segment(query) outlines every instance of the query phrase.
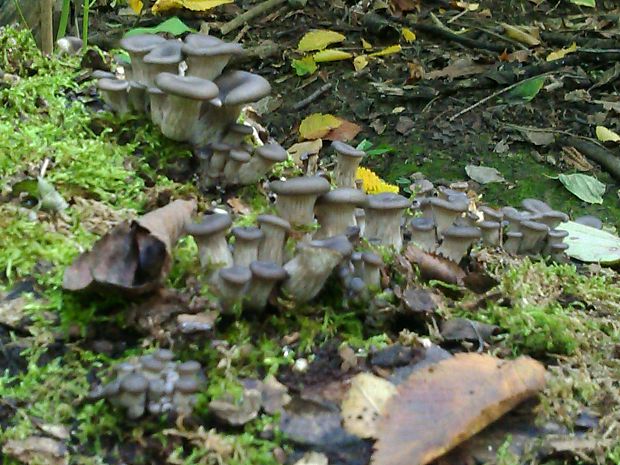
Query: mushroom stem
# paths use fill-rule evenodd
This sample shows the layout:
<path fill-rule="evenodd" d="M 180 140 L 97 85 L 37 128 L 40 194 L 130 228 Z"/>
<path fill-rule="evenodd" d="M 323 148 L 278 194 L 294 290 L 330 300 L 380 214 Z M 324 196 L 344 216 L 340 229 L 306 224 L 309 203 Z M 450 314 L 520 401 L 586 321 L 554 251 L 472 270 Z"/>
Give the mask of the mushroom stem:
<path fill-rule="evenodd" d="M 255 310 L 263 310 L 267 305 L 270 296 L 278 282 L 286 278 L 286 271 L 280 266 L 272 262 L 256 261 L 250 264 L 250 270 L 252 273 L 252 278 L 246 293 L 246 299 L 245 306 L 250 309 Z"/>
<path fill-rule="evenodd" d="M 291 227 L 289 222 L 275 215 L 261 215 L 256 219 L 260 226 L 260 230 L 265 234 L 259 247 L 258 258 L 261 261 L 271 261 L 278 265 L 283 264 L 283 254 L 286 236 Z"/>

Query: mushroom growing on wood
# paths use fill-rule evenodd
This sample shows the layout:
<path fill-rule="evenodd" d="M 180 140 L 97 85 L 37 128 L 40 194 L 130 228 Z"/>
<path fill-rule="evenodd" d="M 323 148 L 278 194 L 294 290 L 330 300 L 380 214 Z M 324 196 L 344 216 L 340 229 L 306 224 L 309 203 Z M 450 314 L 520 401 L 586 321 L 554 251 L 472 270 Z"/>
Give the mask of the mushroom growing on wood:
<path fill-rule="evenodd" d="M 536 199 L 530 198 L 522 200 L 521 205 L 525 211 L 526 210 L 532 213 L 543 213 L 553 210 L 548 204 L 543 201 Z"/>
<path fill-rule="evenodd" d="M 226 143 L 232 146 L 238 146 L 244 143 L 247 137 L 253 134 L 253 128 L 249 125 L 237 123 L 232 123 L 226 130 L 222 142 Z"/>
<path fill-rule="evenodd" d="M 102 78 L 97 81 L 97 86 L 101 93 L 104 102 L 116 113 L 120 115 L 123 115 L 129 112 L 128 93 L 129 83 L 126 81 L 114 79 Z"/>
<path fill-rule="evenodd" d="M 122 49 L 128 52 L 131 60 L 132 79 L 145 85 L 145 66 L 143 60 L 145 55 L 158 46 L 166 42 L 166 39 L 160 36 L 153 34 L 141 34 L 123 38 L 120 43 Z"/>
<path fill-rule="evenodd" d="M 366 221 L 364 231 L 364 237 L 370 240 L 376 239 L 383 245 L 393 247 L 399 251 L 402 247 L 403 243 L 400 226 L 403 213 L 410 205 L 410 201 L 404 197 L 398 194 L 388 192 L 374 195 L 368 195 L 364 209 L 366 213 Z"/>
<path fill-rule="evenodd" d="M 357 207 L 363 206 L 366 199 L 366 195 L 362 191 L 352 188 L 343 187 L 332 190 L 318 197 L 315 206 L 315 212 L 320 228 L 316 233 L 314 237 L 318 239 L 344 234 L 349 226 L 354 226 L 356 222 L 354 214 Z"/>
<path fill-rule="evenodd" d="M 550 229 L 554 229 L 562 223 L 568 221 L 569 218 L 568 215 L 562 212 L 553 210 L 548 210 L 550 211 L 543 212 L 538 220 L 538 221 L 547 225 Z"/>
<path fill-rule="evenodd" d="M 334 171 L 334 182 L 338 187 L 355 188 L 356 172 L 358 167 L 362 159 L 366 153 L 340 141 L 334 141 L 331 145 L 336 152 L 336 161 Z"/>
<path fill-rule="evenodd" d="M 186 57 L 186 61 L 188 68 L 186 74 L 189 76 L 195 76 L 204 79 L 212 80 L 219 76 L 232 57 L 244 53 L 242 45 L 238 43 L 228 43 L 212 36 L 201 34 L 189 34 L 185 39 L 182 50 Z"/>
<path fill-rule="evenodd" d="M 236 266 L 248 266 L 258 258 L 258 250 L 260 243 L 264 236 L 264 234 L 258 227 L 237 227 L 232 229 L 232 234 L 235 239 L 233 250 L 233 260 Z"/>
<path fill-rule="evenodd" d="M 199 78 L 178 76 L 170 73 L 160 73 L 156 78 L 156 85 L 167 94 L 167 102 L 166 109 L 161 126 L 161 131 L 166 137 L 178 141 L 186 141 L 190 139 L 200 115 L 202 103 L 218 96 L 218 88 L 213 82 Z"/>
<path fill-rule="evenodd" d="M 187 223 L 184 230 L 195 238 L 198 246 L 201 268 L 206 269 L 213 267 L 227 267 L 232 265 L 233 261 L 232 255 L 228 247 L 226 235 L 232 223 L 230 215 L 223 213 L 215 213 L 217 214 L 204 215 L 201 223 Z"/>
<path fill-rule="evenodd" d="M 257 148 L 254 152 L 252 157 L 249 162 L 240 167 L 238 175 L 240 185 L 247 185 L 255 182 L 261 179 L 272 168 L 274 164 L 285 161 L 288 155 L 285 149 L 277 143 L 270 143 Z"/>
<path fill-rule="evenodd" d="M 352 246 L 344 235 L 322 240 L 316 240 L 300 245 L 294 258 L 285 264 L 284 268 L 288 274 L 288 278 L 283 282 L 282 289 L 296 303 L 305 303 L 317 296 L 332 272 L 340 262 L 352 253 Z"/>
<path fill-rule="evenodd" d="M 453 226 L 444 231 L 443 240 L 437 251 L 437 253 L 457 263 L 459 263 L 466 254 L 471 245 L 481 237 L 481 233 L 480 229 L 476 227 L 460 226 Z"/>
<path fill-rule="evenodd" d="M 259 215 L 257 219 L 260 229 L 265 234 L 259 247 L 258 258 L 261 261 L 271 261 L 278 265 L 283 264 L 283 254 L 286 236 L 288 232 L 291 228 L 291 224 L 286 220 L 276 215 Z"/>
<path fill-rule="evenodd" d="M 263 310 L 267 305 L 269 297 L 276 285 L 287 277 L 287 273 L 283 267 L 271 261 L 255 261 L 250 264 L 250 269 L 252 276 L 249 286 L 246 293 L 246 301 L 245 306 L 253 310 Z"/>
<path fill-rule="evenodd" d="M 285 181 L 274 181 L 269 184 L 269 189 L 277 195 L 276 205 L 276 209 L 280 217 L 285 219 L 295 226 L 311 225 L 314 220 L 314 205 L 318 196 L 327 192 L 330 188 L 329 182 L 324 178 L 317 176 L 305 176 L 290 179 Z"/>

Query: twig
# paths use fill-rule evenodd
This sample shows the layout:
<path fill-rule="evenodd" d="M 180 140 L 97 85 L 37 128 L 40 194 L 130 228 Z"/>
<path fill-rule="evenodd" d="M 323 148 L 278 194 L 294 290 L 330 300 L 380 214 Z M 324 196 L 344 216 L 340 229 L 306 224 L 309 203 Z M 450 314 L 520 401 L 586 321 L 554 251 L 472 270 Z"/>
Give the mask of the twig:
<path fill-rule="evenodd" d="M 288 0 L 267 0 L 250 9 L 220 27 L 220 31 L 222 35 L 225 35 L 241 26 L 251 20 L 286 2 Z"/>
<path fill-rule="evenodd" d="M 534 79 L 544 76 L 552 74 L 554 72 L 548 72 L 542 74 L 525 79 L 514 83 L 489 95 L 488 96 L 469 106 L 449 118 L 449 122 L 452 122 L 456 119 L 490 100 L 499 96 L 515 88 L 525 82 Z"/>
<path fill-rule="evenodd" d="M 291 107 L 291 109 L 295 111 L 300 110 L 304 108 L 309 105 L 317 99 L 323 94 L 332 88 L 332 83 L 326 83 L 308 96 Z"/>
<path fill-rule="evenodd" d="M 53 51 L 53 0 L 42 0 L 40 6 L 41 47 L 42 52 L 46 54 L 51 54 Z"/>
<path fill-rule="evenodd" d="M 591 160 L 595 161 L 615 179 L 620 181 L 620 158 L 598 143 L 592 140 L 585 140 L 581 138 L 573 137 L 567 137 L 561 139 L 562 142 L 572 146 Z"/>

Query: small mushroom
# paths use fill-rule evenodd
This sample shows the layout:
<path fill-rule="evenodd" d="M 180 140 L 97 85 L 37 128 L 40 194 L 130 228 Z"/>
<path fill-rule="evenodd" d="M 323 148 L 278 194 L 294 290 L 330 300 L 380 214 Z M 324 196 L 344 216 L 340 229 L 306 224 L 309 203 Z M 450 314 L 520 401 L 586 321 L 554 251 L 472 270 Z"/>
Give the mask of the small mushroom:
<path fill-rule="evenodd" d="M 276 206 L 276 210 L 280 216 L 288 221 L 295 226 L 309 225 L 313 223 L 314 217 L 314 205 L 318 196 L 330 190 L 330 183 L 324 178 L 317 176 L 305 176 L 290 179 L 285 181 L 274 181 L 269 184 L 269 189 L 277 195 Z"/>
<path fill-rule="evenodd" d="M 463 215 L 468 209 L 468 201 L 464 198 L 457 196 L 456 199 L 432 198 L 430 200 L 432 208 L 436 228 L 437 235 L 440 239 L 443 235 L 444 231 L 451 227 L 457 219 Z"/>
<path fill-rule="evenodd" d="M 566 251 L 569 247 L 569 245 L 565 243 L 557 243 L 550 246 L 549 255 L 552 261 L 559 263 L 563 263 L 568 261 L 567 254 L 566 256 Z"/>
<path fill-rule="evenodd" d="M 573 221 L 576 223 L 591 227 L 595 229 L 599 229 L 599 230 L 603 228 L 603 222 L 598 218 L 592 215 L 586 215 L 577 218 Z"/>
<path fill-rule="evenodd" d="M 519 231 L 509 231 L 506 233 L 506 237 L 503 243 L 503 247 L 504 251 L 511 255 L 515 255 L 518 253 L 521 243 L 523 237 L 523 233 Z"/>
<path fill-rule="evenodd" d="M 335 185 L 341 188 L 355 188 L 356 172 L 358 167 L 363 157 L 366 155 L 364 151 L 358 150 L 351 146 L 340 141 L 334 141 L 331 145 L 336 152 L 336 161 L 334 171 L 334 181 Z"/>
<path fill-rule="evenodd" d="M 426 179 L 419 179 L 414 181 L 410 186 L 410 190 L 415 197 L 418 198 L 431 197 L 434 191 L 434 184 Z"/>
<path fill-rule="evenodd" d="M 121 48 L 128 52 L 131 62 L 132 79 L 146 85 L 145 74 L 145 66 L 143 60 L 145 55 L 149 53 L 150 51 L 166 42 L 166 39 L 160 36 L 153 34 L 141 34 L 123 38 L 120 43 Z"/>
<path fill-rule="evenodd" d="M 202 103 L 217 97 L 219 91 L 217 86 L 211 81 L 194 77 L 180 76 L 169 73 L 160 73 L 156 78 L 156 85 L 167 94 L 167 104 L 160 130 L 166 137 L 178 141 L 186 141 L 190 139 L 199 120 Z"/>
<path fill-rule="evenodd" d="M 220 305 L 225 312 L 230 312 L 235 304 L 241 303 L 244 298 L 247 286 L 251 278 L 251 273 L 248 267 L 244 266 L 230 266 L 232 267 L 222 268 L 218 271 L 213 283 L 216 291 L 220 298 Z"/>
<path fill-rule="evenodd" d="M 411 239 L 420 249 L 426 252 L 434 252 L 437 246 L 435 227 L 434 221 L 430 218 L 420 217 L 410 219 Z"/>
<path fill-rule="evenodd" d="M 384 263 L 382 258 L 377 254 L 369 252 L 362 253 L 363 269 L 363 281 L 366 287 L 373 290 L 378 290 L 381 286 L 381 269 Z"/>
<path fill-rule="evenodd" d="M 252 135 L 254 130 L 251 126 L 244 124 L 237 123 L 233 123 L 227 128 L 223 137 L 222 142 L 223 142 L 232 146 L 238 146 L 244 143 L 247 137 Z"/>
<path fill-rule="evenodd" d="M 185 231 L 194 237 L 198 245 L 201 267 L 205 269 L 213 267 L 227 267 L 232 265 L 233 261 L 232 255 L 228 247 L 226 235 L 232 223 L 230 215 L 223 213 L 215 213 L 217 214 L 204 215 L 201 223 L 187 223 L 185 226 Z"/>
<path fill-rule="evenodd" d="M 183 56 L 181 52 L 182 43 L 178 40 L 172 39 L 165 42 L 157 46 L 144 56 L 143 60 L 144 68 L 144 79 L 143 84 L 149 87 L 155 86 L 155 81 L 157 74 L 164 73 L 178 74 L 179 65 L 183 60 Z"/>
<path fill-rule="evenodd" d="M 161 126 L 164 116 L 166 105 L 167 97 L 166 93 L 157 87 L 153 86 L 148 88 L 147 92 L 149 99 L 150 114 L 151 120 L 156 126 Z"/>
<path fill-rule="evenodd" d="M 136 81 L 129 81 L 129 85 L 127 91 L 127 97 L 128 103 L 130 110 L 134 111 L 141 114 L 146 112 L 149 100 L 147 97 L 147 87 L 144 85 Z"/>
<path fill-rule="evenodd" d="M 264 234 L 258 227 L 236 227 L 232 229 L 232 234 L 235 239 L 233 250 L 233 261 L 235 265 L 247 267 L 258 258 L 258 249 Z"/>
<path fill-rule="evenodd" d="M 204 79 L 212 80 L 219 76 L 232 57 L 244 53 L 242 45 L 237 43 L 228 43 L 212 36 L 201 34 L 189 34 L 185 39 L 182 50 L 186 56 L 187 68 L 186 74 L 189 76 L 195 76 Z"/>
<path fill-rule="evenodd" d="M 504 218 L 505 229 L 509 232 L 513 231 L 517 232 L 521 230 L 521 222 L 527 219 L 529 217 L 523 213 L 512 207 L 503 207 L 501 210 L 503 214 Z"/>
<path fill-rule="evenodd" d="M 554 229 L 562 223 L 568 221 L 569 218 L 568 215 L 562 212 L 553 210 L 548 210 L 550 211 L 543 212 L 540 217 L 538 221 L 547 225 L 550 229 Z"/>
<path fill-rule="evenodd" d="M 481 237 L 481 231 L 478 227 L 458 226 L 452 226 L 444 231 L 443 240 L 437 251 L 438 254 L 457 263 L 459 263 L 466 254 L 471 245 Z"/>
<path fill-rule="evenodd" d="M 127 409 L 127 414 L 130 419 L 135 419 L 140 417 L 144 414 L 146 405 L 146 398 L 149 382 L 142 374 L 136 373 L 132 373 L 128 375 L 121 381 L 118 402 L 121 406 Z"/>
<path fill-rule="evenodd" d="M 502 222 L 504 215 L 502 211 L 494 209 L 488 206 L 482 206 L 478 209 L 483 215 L 485 221 L 489 221 Z"/>
<path fill-rule="evenodd" d="M 278 265 L 283 264 L 283 254 L 286 236 L 291 228 L 291 224 L 286 220 L 275 215 L 258 215 L 257 222 L 264 235 L 263 239 L 259 247 L 258 258 L 261 261 L 271 261 Z"/>
<path fill-rule="evenodd" d="M 257 148 L 249 162 L 240 167 L 238 175 L 240 185 L 246 185 L 251 184 L 259 180 L 270 171 L 274 164 L 285 161 L 288 156 L 287 151 L 277 143 L 270 143 Z"/>
<path fill-rule="evenodd" d="M 502 236 L 501 229 L 501 223 L 496 221 L 486 220 L 476 224 L 480 229 L 482 233 L 482 237 L 484 245 L 491 247 L 497 247 L 500 245 Z"/>
<path fill-rule="evenodd" d="M 142 373 L 148 380 L 161 379 L 162 373 L 165 367 L 164 363 L 159 359 L 153 356 L 147 356 L 141 358 L 140 362 L 142 367 Z"/>
<path fill-rule="evenodd" d="M 340 262 L 352 253 L 352 246 L 344 235 L 322 240 L 316 240 L 300 245 L 296 255 L 283 266 L 289 277 L 283 282 L 282 289 L 294 302 L 305 303 L 317 296 L 332 272 Z"/>
<path fill-rule="evenodd" d="M 344 234 L 348 227 L 356 224 L 354 213 L 357 207 L 363 206 L 367 196 L 361 191 L 353 188 L 341 187 L 330 191 L 318 197 L 315 206 L 315 212 L 317 220 L 320 226 L 314 237 L 318 239 Z"/>
<path fill-rule="evenodd" d="M 173 396 L 173 402 L 176 413 L 183 416 L 191 414 L 196 401 L 196 395 L 200 388 L 200 384 L 196 378 L 190 377 L 181 377 L 175 385 L 175 388 Z"/>
<path fill-rule="evenodd" d="M 154 379 L 149 381 L 148 394 L 148 401 L 147 408 L 150 414 L 156 415 L 162 413 L 162 401 L 165 397 L 166 394 L 165 389 L 165 382 L 161 379 Z"/>
<path fill-rule="evenodd" d="M 200 363 L 194 360 L 190 360 L 177 365 L 176 371 L 180 378 L 192 378 L 201 379 L 201 372 L 202 368 Z"/>
<path fill-rule="evenodd" d="M 97 81 L 97 86 L 101 93 L 103 101 L 116 113 L 120 115 L 123 115 L 129 112 L 128 92 L 129 83 L 126 81 L 114 79 L 102 78 Z"/>
<path fill-rule="evenodd" d="M 153 353 L 153 357 L 161 361 L 162 362 L 167 365 L 173 362 L 174 358 L 174 353 L 171 351 L 167 349 L 159 349 Z"/>
<path fill-rule="evenodd" d="M 553 210 L 548 204 L 543 201 L 536 199 L 530 198 L 522 200 L 521 205 L 523 209 L 532 213 L 543 213 Z"/>
<path fill-rule="evenodd" d="M 368 195 L 364 209 L 366 213 L 366 222 L 364 230 L 364 237 L 370 240 L 377 239 L 382 245 L 393 247 L 397 250 L 402 249 L 403 242 L 400 228 L 402 216 L 404 212 L 410 205 L 410 201 L 401 195 L 393 193 L 379 193 L 381 194 Z"/>
<path fill-rule="evenodd" d="M 520 229 L 523 234 L 523 237 L 519 249 L 519 254 L 528 253 L 536 253 L 540 252 L 544 244 L 544 240 L 548 233 L 549 228 L 546 224 L 529 220 L 521 221 L 521 225 Z"/>
<path fill-rule="evenodd" d="M 548 232 L 546 239 L 546 243 L 543 250 L 543 255 L 547 256 L 552 254 L 552 250 L 551 250 L 554 245 L 563 243 L 565 238 L 569 235 L 568 231 L 562 230 L 553 229 Z"/>
<path fill-rule="evenodd" d="M 362 236 L 364 235 L 366 213 L 364 209 L 362 208 L 356 208 L 354 211 L 355 224 L 359 227 L 361 237 Z"/>
<path fill-rule="evenodd" d="M 246 299 L 245 306 L 253 310 L 263 310 L 267 305 L 269 297 L 276 285 L 287 277 L 287 273 L 283 267 L 271 261 L 254 261 L 249 266 L 252 276 L 249 287 L 246 293 Z"/>
<path fill-rule="evenodd" d="M 239 183 L 239 170 L 250 162 L 251 156 L 247 151 L 239 149 L 233 149 L 229 151 L 223 173 L 224 178 L 227 184 L 234 185 Z"/>
<path fill-rule="evenodd" d="M 229 153 L 232 147 L 227 144 L 219 142 L 214 142 L 209 145 L 207 149 L 210 153 L 204 166 L 207 168 L 201 168 L 202 180 L 205 187 L 210 187 L 217 185 L 219 177 L 223 174 L 224 168 L 228 159 Z"/>

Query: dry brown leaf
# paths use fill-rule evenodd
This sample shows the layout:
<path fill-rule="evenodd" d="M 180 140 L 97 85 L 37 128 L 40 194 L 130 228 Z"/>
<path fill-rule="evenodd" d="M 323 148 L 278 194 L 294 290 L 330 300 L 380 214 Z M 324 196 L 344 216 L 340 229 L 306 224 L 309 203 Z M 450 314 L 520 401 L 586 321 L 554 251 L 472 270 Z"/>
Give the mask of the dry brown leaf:
<path fill-rule="evenodd" d="M 523 401 L 539 392 L 545 385 L 545 369 L 542 364 L 528 357 L 521 357 L 512 361 L 505 361 L 489 355 L 468 353 L 460 354 L 414 373 L 398 388 L 398 392 L 386 405 L 384 414 L 377 425 L 377 440 L 371 464 L 376 465 L 424 465 L 437 458 L 475 434 Z"/>
<path fill-rule="evenodd" d="M 14 458 L 23 463 L 28 464 L 53 465 L 65 465 L 69 463 L 69 458 L 66 446 L 61 442 L 50 438 L 39 436 L 32 436 L 22 440 L 8 440 L 3 446 L 2 451 L 6 456 Z"/>
<path fill-rule="evenodd" d="M 246 204 L 238 197 L 232 197 L 227 200 L 227 203 L 235 214 L 247 215 L 251 213 L 251 208 Z"/>
<path fill-rule="evenodd" d="M 453 79 L 456 78 L 475 74 L 479 74 L 489 69 L 490 65 L 477 64 L 470 58 L 459 58 L 449 65 L 440 70 L 436 70 L 426 73 L 426 79 L 436 79 L 446 77 Z"/>
<path fill-rule="evenodd" d="M 351 122 L 347 120 L 341 119 L 342 123 L 339 127 L 333 129 L 322 138 L 331 141 L 338 141 L 347 142 L 354 139 L 361 131 L 363 129 L 358 124 Z"/>
<path fill-rule="evenodd" d="M 417 265 L 423 278 L 427 280 L 439 280 L 451 284 L 462 285 L 466 274 L 457 264 L 442 257 L 436 256 L 425 252 L 413 245 L 409 245 L 404 253 L 405 258 L 412 263 Z"/>

